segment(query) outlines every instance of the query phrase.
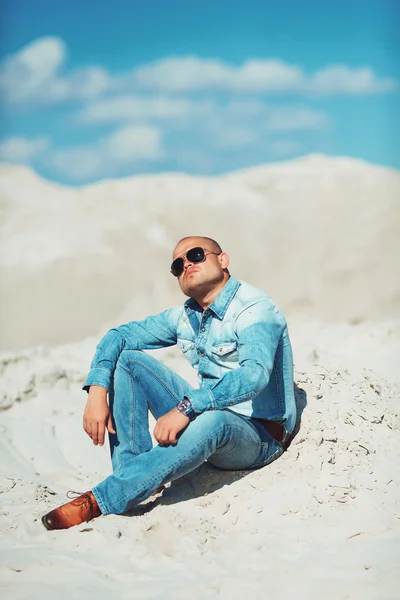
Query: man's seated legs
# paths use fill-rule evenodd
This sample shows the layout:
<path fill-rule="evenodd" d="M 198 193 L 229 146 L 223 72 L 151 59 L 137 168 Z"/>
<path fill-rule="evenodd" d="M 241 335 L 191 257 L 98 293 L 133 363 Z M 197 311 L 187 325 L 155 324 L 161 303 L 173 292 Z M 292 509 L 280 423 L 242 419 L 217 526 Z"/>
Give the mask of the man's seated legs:
<path fill-rule="evenodd" d="M 254 469 L 265 465 L 280 456 L 283 451 L 282 446 L 265 431 L 254 426 L 251 422 L 228 410 L 221 411 L 208 411 L 198 416 L 182 433 L 177 444 L 165 446 L 157 445 L 148 452 L 143 453 L 124 463 L 124 469 L 113 474 L 92 490 L 103 514 L 115 513 L 120 514 L 128 510 L 147 498 L 161 485 L 179 478 L 201 465 L 206 460 L 222 469 L 237 470 Z"/>
<path fill-rule="evenodd" d="M 152 449 L 152 441 L 149 429 L 149 409 L 156 420 L 176 407 L 179 401 L 193 389 L 191 385 L 173 371 L 150 355 L 142 351 L 126 350 L 121 353 L 115 372 L 113 384 L 109 394 L 109 402 L 116 434 L 110 434 L 110 445 L 114 472 L 122 472 L 124 468 L 134 457 Z"/>
<path fill-rule="evenodd" d="M 211 464 L 227 470 L 241 470 L 258 468 L 267 464 L 281 455 L 284 449 L 263 428 L 229 410 L 208 411 L 199 415 L 181 433 L 177 444 L 152 446 L 148 420 L 148 410 L 157 419 L 176 407 L 177 403 L 192 389 L 188 383 L 170 369 L 145 352 L 125 350 L 121 354 L 114 375 L 113 389 L 109 392 L 116 434 L 110 435 L 113 469 L 113 473 L 93 489 L 90 495 L 95 502 L 95 516 L 101 514 L 122 514 L 147 498 L 162 485 L 175 480 L 190 472 L 208 459 Z M 80 513 L 71 517 L 70 522 L 75 525 L 86 519 L 86 511 L 90 516 L 93 511 L 84 497 L 85 512 L 80 522 Z M 71 503 L 63 509 L 68 513 Z"/>

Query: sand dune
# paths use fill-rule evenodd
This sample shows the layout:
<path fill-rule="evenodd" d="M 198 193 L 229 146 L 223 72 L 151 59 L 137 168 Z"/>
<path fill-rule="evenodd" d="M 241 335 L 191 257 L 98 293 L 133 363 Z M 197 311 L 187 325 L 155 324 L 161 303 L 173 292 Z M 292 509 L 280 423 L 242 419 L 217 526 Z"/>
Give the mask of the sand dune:
<path fill-rule="evenodd" d="M 173 277 L 168 274 L 172 247 L 179 238 L 193 232 L 218 238 L 231 256 L 233 274 L 268 291 L 289 317 L 308 316 L 331 322 L 358 321 L 400 316 L 400 279 L 395 276 L 400 248 L 400 176 L 398 172 L 352 159 L 332 158 L 318 155 L 213 178 L 201 178 L 178 174 L 135 177 L 72 189 L 44 181 L 26 167 L 3 166 L 0 170 L 0 195 L 2 211 L 0 269 L 1 298 L 0 309 L 1 349 L 19 349 L 41 343 L 61 343 L 96 334 L 111 318 L 124 317 L 138 303 L 151 313 L 182 300 Z"/>

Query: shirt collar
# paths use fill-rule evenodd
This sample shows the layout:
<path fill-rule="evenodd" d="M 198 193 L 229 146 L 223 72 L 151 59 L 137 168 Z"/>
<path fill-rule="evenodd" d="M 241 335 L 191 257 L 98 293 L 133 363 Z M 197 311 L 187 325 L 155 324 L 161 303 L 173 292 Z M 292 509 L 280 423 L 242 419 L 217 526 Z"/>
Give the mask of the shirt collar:
<path fill-rule="evenodd" d="M 232 275 L 230 277 L 212 304 L 207 308 L 211 311 L 220 319 L 223 319 L 229 306 L 241 284 Z M 189 298 L 185 303 L 185 307 L 187 312 L 195 311 L 198 312 L 200 308 L 198 304 L 193 298 Z"/>

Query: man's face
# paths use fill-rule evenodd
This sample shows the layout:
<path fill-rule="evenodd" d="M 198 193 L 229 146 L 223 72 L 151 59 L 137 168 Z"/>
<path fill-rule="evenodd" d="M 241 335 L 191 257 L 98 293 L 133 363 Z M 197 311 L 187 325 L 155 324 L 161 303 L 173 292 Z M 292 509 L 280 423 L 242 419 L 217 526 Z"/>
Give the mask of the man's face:
<path fill-rule="evenodd" d="M 178 278 L 179 284 L 184 294 L 190 297 L 194 297 L 199 294 L 207 293 L 222 282 L 226 276 L 226 271 L 228 264 L 228 256 L 224 253 L 219 255 L 213 254 L 209 254 L 207 251 L 216 252 L 216 250 L 209 241 L 199 237 L 191 237 L 179 243 L 176 247 L 173 254 L 173 260 L 179 257 L 184 258 L 184 268 L 183 272 Z M 192 263 L 186 259 L 186 255 L 187 251 L 196 247 L 200 247 L 206 250 L 206 256 L 206 260 L 200 263 Z"/>

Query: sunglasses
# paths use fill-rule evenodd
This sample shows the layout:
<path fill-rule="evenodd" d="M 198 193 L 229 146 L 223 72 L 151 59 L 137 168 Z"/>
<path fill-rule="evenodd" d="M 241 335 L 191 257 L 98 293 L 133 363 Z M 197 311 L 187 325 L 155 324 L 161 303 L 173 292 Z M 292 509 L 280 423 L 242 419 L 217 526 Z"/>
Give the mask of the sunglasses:
<path fill-rule="evenodd" d="M 171 272 L 175 277 L 179 277 L 183 273 L 184 269 L 184 257 L 186 257 L 187 261 L 191 263 L 200 263 L 205 261 L 208 254 L 220 255 L 220 253 L 209 251 L 200 247 L 196 247 L 187 251 L 185 255 L 174 260 L 171 265 Z"/>

